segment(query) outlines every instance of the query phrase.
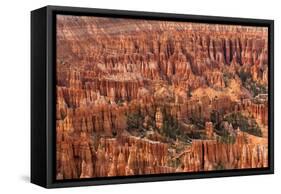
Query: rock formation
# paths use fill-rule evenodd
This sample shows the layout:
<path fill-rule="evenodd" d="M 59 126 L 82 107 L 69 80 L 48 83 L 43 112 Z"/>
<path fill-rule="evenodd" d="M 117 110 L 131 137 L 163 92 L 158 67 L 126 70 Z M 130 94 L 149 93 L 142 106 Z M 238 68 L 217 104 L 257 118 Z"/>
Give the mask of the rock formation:
<path fill-rule="evenodd" d="M 267 156 L 268 148 L 267 142 L 268 108 L 267 92 L 268 78 L 268 36 L 267 28 L 227 25 L 202 24 L 182 22 L 103 18 L 104 17 L 68 16 L 59 15 L 57 19 L 56 112 L 56 163 L 57 179 L 69 179 L 166 173 L 251 168 L 262 168 L 268 166 Z M 244 122 L 245 126 L 240 125 Z"/>

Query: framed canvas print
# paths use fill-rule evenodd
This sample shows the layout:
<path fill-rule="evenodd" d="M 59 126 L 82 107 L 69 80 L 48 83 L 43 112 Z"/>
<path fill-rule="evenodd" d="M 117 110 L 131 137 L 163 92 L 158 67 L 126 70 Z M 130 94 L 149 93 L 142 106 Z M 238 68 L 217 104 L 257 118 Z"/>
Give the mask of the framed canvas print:
<path fill-rule="evenodd" d="M 248 19 L 159 13 L 48 6 L 31 12 L 31 182 L 48 188 L 61 187 L 171 180 L 265 174 L 273 173 L 273 107 L 273 20 Z"/>

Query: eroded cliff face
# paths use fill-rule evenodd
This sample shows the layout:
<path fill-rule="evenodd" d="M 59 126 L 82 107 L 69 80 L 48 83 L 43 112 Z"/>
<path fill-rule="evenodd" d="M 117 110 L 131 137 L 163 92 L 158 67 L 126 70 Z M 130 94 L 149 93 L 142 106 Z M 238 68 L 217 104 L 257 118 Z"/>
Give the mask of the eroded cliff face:
<path fill-rule="evenodd" d="M 195 171 L 199 171 L 206 170 L 204 171 L 215 170 L 234 169 L 257 168 L 268 167 L 268 151 L 267 146 L 258 144 L 249 143 L 245 143 L 245 136 L 239 134 L 235 143 L 231 144 L 221 143 L 215 140 L 194 140 L 192 144 L 191 149 L 186 152 L 182 155 L 180 159 L 182 164 L 177 171 L 191 172 Z"/>
<path fill-rule="evenodd" d="M 58 15 L 57 20 L 57 123 L 56 131 L 57 137 L 56 147 L 57 153 L 57 179 L 66 179 L 165 173 L 267 167 L 268 142 L 267 138 L 268 112 L 267 98 L 268 76 L 268 67 L 267 28 L 251 27 L 140 20 L 66 16 Z"/>

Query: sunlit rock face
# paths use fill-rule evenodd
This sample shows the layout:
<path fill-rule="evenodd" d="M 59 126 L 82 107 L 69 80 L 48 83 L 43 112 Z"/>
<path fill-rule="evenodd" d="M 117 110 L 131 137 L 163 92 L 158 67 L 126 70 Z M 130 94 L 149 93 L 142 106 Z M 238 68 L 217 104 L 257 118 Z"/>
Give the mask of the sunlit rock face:
<path fill-rule="evenodd" d="M 252 168 L 263 168 L 268 166 L 268 35 L 267 28 L 227 25 L 203 24 L 183 22 L 157 21 L 95 17 L 69 16 L 57 15 L 57 40 L 56 133 L 56 164 L 57 180 L 100 177 L 171 173 Z"/>

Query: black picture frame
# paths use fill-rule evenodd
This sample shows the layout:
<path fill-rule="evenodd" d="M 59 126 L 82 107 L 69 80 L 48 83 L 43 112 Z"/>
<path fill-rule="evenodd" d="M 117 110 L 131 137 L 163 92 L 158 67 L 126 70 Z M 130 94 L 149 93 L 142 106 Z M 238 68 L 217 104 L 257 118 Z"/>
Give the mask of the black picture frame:
<path fill-rule="evenodd" d="M 249 175 L 270 174 L 274 173 L 274 20 L 251 19 L 192 15 L 130 11 L 86 8 L 81 8 L 54 6 L 47 6 L 31 12 L 31 182 L 38 185 L 48 188 L 80 186 L 129 183 L 176 180 L 202 178 L 223 177 Z M 56 136 L 55 131 L 55 122 L 56 106 L 55 99 L 56 89 L 55 91 L 56 82 L 55 75 L 56 71 L 55 67 L 56 51 L 56 20 L 55 18 L 56 14 L 72 15 L 99 16 L 111 17 L 132 18 L 155 20 L 186 21 L 191 22 L 225 24 L 232 24 L 252 26 L 261 26 L 268 27 L 268 36 L 269 82 L 269 112 L 268 116 L 269 130 L 269 139 L 268 168 L 252 169 L 241 169 L 217 171 L 165 174 L 117 177 L 97 178 L 57 181 L 55 178 L 55 165 L 56 159 L 55 140 Z"/>

